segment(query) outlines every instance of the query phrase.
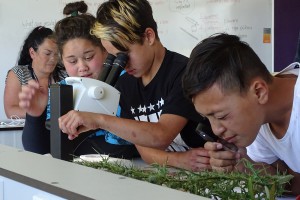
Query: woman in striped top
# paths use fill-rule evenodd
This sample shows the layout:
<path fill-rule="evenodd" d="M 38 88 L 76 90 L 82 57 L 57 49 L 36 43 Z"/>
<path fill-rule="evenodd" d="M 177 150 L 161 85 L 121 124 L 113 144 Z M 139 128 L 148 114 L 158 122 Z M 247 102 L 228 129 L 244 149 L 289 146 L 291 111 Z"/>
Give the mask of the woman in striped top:
<path fill-rule="evenodd" d="M 6 116 L 9 118 L 13 116 L 17 116 L 21 118 L 25 118 L 26 114 L 25 110 L 19 107 L 19 100 L 18 95 L 21 90 L 22 85 L 26 85 L 29 80 L 33 79 L 39 82 L 41 87 L 49 87 L 50 84 L 57 82 L 65 78 L 68 75 L 62 66 L 58 65 L 58 49 L 54 35 L 52 30 L 48 28 L 42 26 L 38 26 L 32 30 L 26 39 L 20 53 L 20 56 L 18 61 L 18 65 L 9 70 L 6 78 L 6 82 L 4 94 L 4 105 Z"/>

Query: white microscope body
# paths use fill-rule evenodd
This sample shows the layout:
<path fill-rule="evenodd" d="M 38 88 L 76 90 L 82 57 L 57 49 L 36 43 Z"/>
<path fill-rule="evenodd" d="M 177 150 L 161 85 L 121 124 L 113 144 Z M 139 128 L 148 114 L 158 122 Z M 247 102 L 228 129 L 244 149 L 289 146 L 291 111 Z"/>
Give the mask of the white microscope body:
<path fill-rule="evenodd" d="M 67 77 L 65 80 L 67 84 L 73 86 L 73 96 L 74 110 L 90 112 L 105 114 L 115 116 L 117 112 L 118 107 L 120 98 L 120 93 L 117 89 L 110 85 L 104 82 L 95 79 L 82 77 Z"/>

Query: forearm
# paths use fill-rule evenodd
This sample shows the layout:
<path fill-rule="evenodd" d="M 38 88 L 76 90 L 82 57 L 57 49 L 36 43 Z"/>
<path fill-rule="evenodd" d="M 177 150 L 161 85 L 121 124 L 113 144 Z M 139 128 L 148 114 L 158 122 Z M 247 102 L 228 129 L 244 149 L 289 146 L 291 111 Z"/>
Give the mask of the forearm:
<path fill-rule="evenodd" d="M 260 170 L 261 175 L 277 175 L 278 173 L 283 174 L 292 175 L 293 177 L 290 182 L 286 184 L 286 191 L 289 191 L 286 193 L 290 193 L 294 195 L 299 195 L 300 193 L 300 186 L 299 188 L 300 182 L 300 174 L 298 173 L 296 173 L 290 169 L 288 167 L 283 161 L 279 160 L 271 164 L 254 162 L 250 158 L 246 159 L 249 160 L 253 165 L 254 169 L 259 170 Z M 244 164 L 242 164 L 244 170 L 240 170 L 238 171 L 243 171 L 248 173 L 252 173 L 251 172 Z"/>
<path fill-rule="evenodd" d="M 187 151 L 181 152 L 171 152 L 160 150 L 142 147 L 140 146 L 136 146 L 141 156 L 146 163 L 151 164 L 155 163 L 161 165 L 165 165 L 177 168 L 179 168 L 192 171 L 200 171 L 204 170 L 211 169 L 211 167 L 209 163 L 209 158 L 207 152 L 202 148 L 191 149 Z"/>
<path fill-rule="evenodd" d="M 13 115 L 17 116 L 21 118 L 25 118 L 26 113 L 25 109 L 21 108 L 19 105 L 19 100 L 18 95 L 21 90 L 21 83 L 18 78 L 16 74 L 11 70 L 8 73 L 5 86 L 3 100 L 4 98 L 4 107 L 7 118 L 11 118 Z"/>
<path fill-rule="evenodd" d="M 157 164 L 161 166 L 168 166 L 177 168 L 188 169 L 187 167 L 188 165 L 184 163 L 184 159 L 180 159 L 180 154 L 184 153 L 182 152 L 169 152 L 162 150 L 144 147 L 136 145 L 137 148 L 143 160 L 148 164 Z"/>
<path fill-rule="evenodd" d="M 291 192 L 293 195 L 300 195 L 300 174 L 293 171 L 289 169 L 288 171 L 288 175 L 289 174 L 293 175 L 293 177 L 289 184 L 287 184 L 286 190 Z"/>
<path fill-rule="evenodd" d="M 100 115 L 98 120 L 99 128 L 101 128 L 111 132 L 126 140 L 138 145 L 150 147 L 160 149 L 166 149 L 183 127 L 178 127 L 177 129 L 173 129 L 173 127 L 167 126 L 170 123 L 164 123 L 160 121 L 158 122 L 145 122 L 128 119 L 125 119 L 112 116 L 104 115 Z"/>
<path fill-rule="evenodd" d="M 245 173 L 252 173 L 251 169 L 258 170 L 263 175 L 273 175 L 277 174 L 278 170 L 282 170 L 283 168 L 283 166 L 279 163 L 275 164 L 278 166 L 276 167 L 275 167 L 266 163 L 258 162 L 253 161 L 247 154 L 245 156 L 242 152 L 241 157 L 242 157 L 237 163 L 235 167 L 235 170 Z M 251 166 L 251 167 L 247 165 L 250 164 Z"/>
<path fill-rule="evenodd" d="M 18 106 L 10 106 L 10 107 L 5 109 L 5 111 L 7 118 L 11 118 L 15 116 L 15 117 L 24 118 L 25 118 L 26 114 L 26 111 Z"/>
<path fill-rule="evenodd" d="M 170 161 L 168 157 L 168 153 L 163 150 L 156 149 L 152 148 L 144 147 L 136 145 L 137 148 L 142 159 L 148 164 L 158 164 L 162 166 L 163 165 L 170 165 Z"/>
<path fill-rule="evenodd" d="M 281 161 L 283 160 L 278 160 L 271 164 L 268 164 L 264 162 L 257 162 L 251 159 L 246 153 L 242 153 L 241 156 L 246 160 L 251 163 L 254 169 L 262 171 L 261 172 L 263 176 L 264 174 L 271 175 L 275 175 L 279 173 L 287 173 L 288 171 L 288 167 L 285 162 Z M 248 170 L 250 168 L 246 166 L 245 167 L 245 162 L 239 162 L 238 164 L 244 165 L 243 166 L 244 170 Z M 262 170 L 263 169 L 265 170 Z"/>
<path fill-rule="evenodd" d="M 73 110 L 58 118 L 60 128 L 63 133 L 69 134 L 69 139 L 73 139 L 83 132 L 100 128 L 108 131 L 132 143 L 143 146 L 165 150 L 182 129 L 188 121 L 184 118 L 179 116 L 169 114 L 165 114 L 161 116 L 158 122 L 146 122 L 138 121 L 131 119 L 126 119 L 113 116 L 96 113 L 86 112 L 80 112 Z"/>

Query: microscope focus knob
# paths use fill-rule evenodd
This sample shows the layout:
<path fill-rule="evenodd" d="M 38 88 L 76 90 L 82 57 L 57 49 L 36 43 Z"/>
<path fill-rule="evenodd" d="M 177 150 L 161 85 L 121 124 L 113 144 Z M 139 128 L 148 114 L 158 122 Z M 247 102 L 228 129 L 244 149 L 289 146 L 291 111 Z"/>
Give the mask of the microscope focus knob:
<path fill-rule="evenodd" d="M 98 86 L 93 86 L 95 87 L 90 87 L 88 91 L 88 96 L 91 98 L 95 99 L 99 99 L 103 98 L 104 94 L 104 92 L 103 88 Z"/>

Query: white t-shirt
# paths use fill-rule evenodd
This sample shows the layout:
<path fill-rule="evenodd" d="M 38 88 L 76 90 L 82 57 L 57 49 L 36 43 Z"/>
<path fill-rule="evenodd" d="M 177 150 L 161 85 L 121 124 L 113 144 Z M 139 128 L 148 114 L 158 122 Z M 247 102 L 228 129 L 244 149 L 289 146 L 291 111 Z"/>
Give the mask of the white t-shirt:
<path fill-rule="evenodd" d="M 273 163 L 279 159 L 283 161 L 294 171 L 300 173 L 300 110 L 300 78 L 298 77 L 296 83 L 294 90 L 293 108 L 292 109 L 290 121 L 288 129 L 283 138 L 277 139 L 272 133 L 270 129 L 269 124 L 262 125 L 257 136 L 255 140 L 251 145 L 247 147 L 247 153 L 249 157 L 253 160 L 257 162 L 264 162 L 269 164 Z M 300 64 L 298 63 L 293 63 L 280 72 L 276 74 L 294 74 L 298 76 Z"/>

